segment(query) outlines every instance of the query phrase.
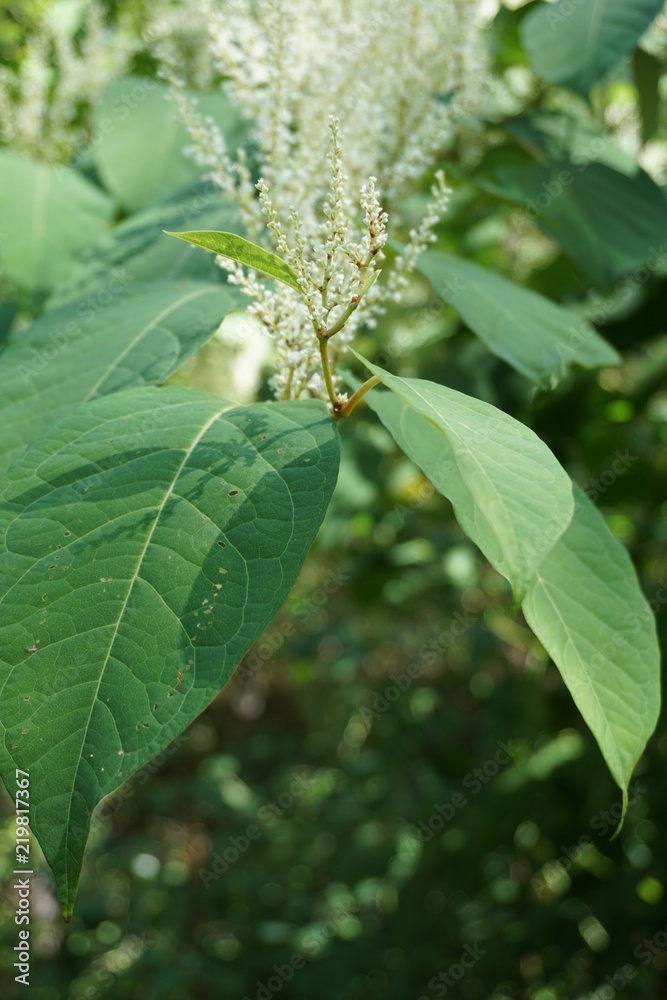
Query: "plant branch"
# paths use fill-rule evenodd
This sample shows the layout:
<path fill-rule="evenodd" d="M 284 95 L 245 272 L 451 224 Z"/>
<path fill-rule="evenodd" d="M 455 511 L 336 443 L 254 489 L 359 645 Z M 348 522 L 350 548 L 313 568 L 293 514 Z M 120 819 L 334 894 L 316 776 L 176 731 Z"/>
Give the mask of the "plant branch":
<path fill-rule="evenodd" d="M 346 417 L 350 415 L 364 397 L 366 393 L 379 384 L 381 380 L 379 376 L 372 376 L 356 390 L 349 400 L 339 405 L 339 417 Z"/>
<path fill-rule="evenodd" d="M 369 273 L 361 285 L 359 292 L 353 296 L 352 300 L 343 313 L 332 327 L 327 329 L 324 336 L 327 339 L 331 338 L 341 330 L 358 307 L 363 297 L 373 285 L 381 273 L 380 269 Z"/>
<path fill-rule="evenodd" d="M 333 381 L 328 353 L 328 348 L 327 337 L 318 335 L 321 360 L 325 383 L 334 414 L 340 413 L 341 406 L 336 393 Z"/>

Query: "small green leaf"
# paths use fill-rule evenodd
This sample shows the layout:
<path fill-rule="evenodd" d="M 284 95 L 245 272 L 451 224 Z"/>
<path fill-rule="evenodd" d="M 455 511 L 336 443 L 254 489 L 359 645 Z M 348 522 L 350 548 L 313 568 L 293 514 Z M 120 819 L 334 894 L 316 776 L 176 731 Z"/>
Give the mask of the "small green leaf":
<path fill-rule="evenodd" d="M 537 75 L 552 83 L 569 87 L 585 95 L 604 74 L 632 52 L 638 40 L 663 7 L 663 0 L 576 0 L 560 0 L 556 3 L 537 4 L 529 10 L 521 25 L 521 36 L 530 64 Z"/>
<path fill-rule="evenodd" d="M 0 368 L 0 419 L 3 429 L 0 439 L 0 475 L 5 471 L 39 433 L 82 402 L 126 388 L 162 382 L 214 334 L 225 314 L 238 307 L 238 297 L 232 286 L 185 283 L 143 284 L 117 290 L 115 300 L 87 298 L 46 314 L 7 343 Z"/>
<path fill-rule="evenodd" d="M 392 391 L 395 397 L 373 390 L 365 398 L 406 454 L 422 469 L 436 488 L 452 502 L 458 522 L 498 571 L 510 581 L 518 600 L 522 598 L 536 569 L 570 522 L 574 507 L 570 479 L 545 444 L 525 426 L 489 404 L 428 381 L 395 377 L 357 355 Z"/>
<path fill-rule="evenodd" d="M 634 769 L 657 722 L 660 705 L 660 659 L 654 616 L 643 595 L 626 549 L 612 536 L 602 517 L 580 489 L 575 487 L 575 511 L 571 524 L 539 566 L 524 599 L 522 612 L 559 669 L 575 702 L 598 743 L 615 781 L 625 793 Z"/>
<path fill-rule="evenodd" d="M 15 768 L 31 771 L 31 826 L 53 871 L 64 916 L 71 915 L 93 808 L 190 725 L 227 682 L 244 654 L 277 612 L 291 588 L 327 509 L 339 468 L 339 437 L 333 420 L 323 402 L 307 401 L 237 406 L 193 390 L 144 388 L 115 394 L 81 406 L 42 435 L 14 467 L 0 501 L 0 770 L 11 796 L 15 794 Z"/>
<path fill-rule="evenodd" d="M 552 387 L 564 376 L 571 365 L 577 364 L 588 368 L 621 363 L 617 352 L 597 334 L 591 325 L 533 291 L 523 288 L 500 276 L 471 262 L 436 251 L 428 251 L 419 258 L 418 268 L 428 277 L 437 293 L 457 310 L 470 329 L 481 338 L 488 348 L 524 375 L 544 388 Z"/>
<path fill-rule="evenodd" d="M 297 291 L 302 292 L 297 276 L 290 266 L 280 257 L 245 239 L 232 233 L 206 231 L 196 232 L 167 232 L 166 234 L 186 241 L 220 255 L 229 258 L 288 285 Z"/>

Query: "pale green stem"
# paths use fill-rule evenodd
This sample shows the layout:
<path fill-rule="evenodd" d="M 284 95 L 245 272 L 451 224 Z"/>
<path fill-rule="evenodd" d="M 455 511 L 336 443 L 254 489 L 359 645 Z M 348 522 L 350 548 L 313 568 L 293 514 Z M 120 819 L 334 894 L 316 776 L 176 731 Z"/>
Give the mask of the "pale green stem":
<path fill-rule="evenodd" d="M 381 380 L 379 376 L 372 376 L 356 390 L 350 399 L 340 405 L 339 412 L 339 417 L 345 417 L 349 416 L 363 398 L 368 391 L 380 384 Z"/>

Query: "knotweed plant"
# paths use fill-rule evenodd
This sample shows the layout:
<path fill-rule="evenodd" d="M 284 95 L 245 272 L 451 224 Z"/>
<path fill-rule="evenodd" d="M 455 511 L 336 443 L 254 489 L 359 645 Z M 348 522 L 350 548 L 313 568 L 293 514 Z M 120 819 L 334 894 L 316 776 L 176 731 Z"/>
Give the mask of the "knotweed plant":
<path fill-rule="evenodd" d="M 218 255 L 218 263 L 253 301 L 251 308 L 276 343 L 277 371 L 271 382 L 278 399 L 299 398 L 303 393 L 328 398 L 336 412 L 344 412 L 346 398 L 339 393 L 336 365 L 361 324 L 371 325 L 388 301 L 397 301 L 419 255 L 434 238 L 433 231 L 446 208 L 449 192 L 442 173 L 437 173 L 427 211 L 388 274 L 376 285 L 388 236 L 388 214 L 382 203 L 393 204 L 412 188 L 452 137 L 461 101 L 473 104 L 485 66 L 485 51 L 477 18 L 479 3 L 380 0 L 370 11 L 362 0 L 349 0 L 323 5 L 317 0 L 260 0 L 259 4 L 238 0 L 222 4 L 204 0 L 196 9 L 205 12 L 202 64 L 211 57 L 225 89 L 252 123 L 258 163 L 249 164 L 244 154 L 231 157 L 220 129 L 186 97 L 183 52 L 163 39 L 157 45 L 166 78 L 194 143 L 189 151 L 224 192 L 240 204 L 249 233 L 271 243 L 297 274 L 299 290 L 269 284 L 234 260 Z M 255 190 L 253 168 L 261 174 Z M 378 66 L 391 66 L 391 72 L 378 72 Z"/>
<path fill-rule="evenodd" d="M 163 164 L 146 140 L 145 113 L 127 116 L 139 170 L 177 166 L 168 202 L 153 203 L 152 181 L 137 190 L 120 116 L 114 141 L 94 145 L 93 159 L 113 190 L 126 210 L 137 198 L 141 226 L 116 242 L 99 259 L 140 267 L 127 288 L 49 308 L 27 329 L 7 334 L 0 367 L 0 636 L 0 772 L 17 805 L 17 825 L 31 825 L 54 872 L 64 916 L 71 918 L 94 807 L 171 743 L 208 706 L 279 611 L 322 524 L 338 479 L 346 420 L 361 400 L 405 454 L 449 501 L 461 528 L 513 590 L 515 605 L 558 667 L 605 757 L 627 807 L 630 777 L 656 724 L 659 707 L 659 656 L 654 618 L 625 549 L 549 448 L 527 425 L 483 400 L 430 380 L 398 375 L 356 353 L 367 378 L 348 399 L 339 365 L 356 332 L 395 306 L 416 268 L 431 282 L 434 297 L 451 303 L 488 348 L 545 393 L 574 366 L 609 369 L 622 361 L 611 345 L 575 313 L 468 260 L 432 248 L 450 194 L 440 164 L 481 95 L 486 71 L 478 3 L 453 0 L 189 0 L 157 8 L 148 37 L 191 137 L 190 153 L 240 214 L 245 234 L 205 230 L 172 234 L 213 251 L 228 281 L 165 280 L 163 220 L 183 220 L 201 198 L 215 218 L 228 218 L 229 205 L 202 188 L 183 196 L 183 162 Z M 71 156 L 80 126 L 78 109 L 116 70 L 128 52 L 107 47 L 96 7 L 87 34 L 76 44 L 57 34 L 35 43 L 17 78 L 4 76 L 1 93 L 5 141 L 50 161 Z M 118 206 L 74 168 L 32 164 L 5 151 L 4 218 L 15 227 L 3 237 L 2 259 L 29 278 L 39 292 L 62 289 L 63 275 L 49 266 L 68 250 L 75 258 L 82 226 L 98 236 Z M 240 290 L 276 349 L 275 400 L 244 404 L 198 389 L 167 383 L 238 308 Z M 227 146 L 222 130 L 193 103 L 188 87 L 217 79 L 247 119 L 249 138 L 240 152 Z M 15 225 L 17 193 L 23 181 L 23 206 L 55 192 L 43 226 Z M 397 241 L 404 197 L 430 186 L 422 217 L 401 244 Z M 633 178 L 605 167 L 620 205 L 642 206 Z M 663 228 L 664 198 L 650 191 L 649 212 Z M 17 863 L 29 861 L 29 839 L 17 839 Z M 46 44 L 59 61 L 53 78 L 46 71 Z M 537 4 L 525 19 L 544 19 L 552 6 Z M 587 13 L 574 3 L 563 30 Z"/>

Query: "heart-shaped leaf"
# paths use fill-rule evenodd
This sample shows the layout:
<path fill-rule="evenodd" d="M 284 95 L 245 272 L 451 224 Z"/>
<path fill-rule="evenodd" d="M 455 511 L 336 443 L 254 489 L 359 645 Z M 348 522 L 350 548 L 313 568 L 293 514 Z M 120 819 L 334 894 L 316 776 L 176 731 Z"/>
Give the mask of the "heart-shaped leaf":
<path fill-rule="evenodd" d="M 0 418 L 4 430 L 0 442 L 0 473 L 4 472 L 38 433 L 81 402 L 130 387 L 162 382 L 211 337 L 226 314 L 237 306 L 240 295 L 230 286 L 187 283 L 136 285 L 124 291 L 121 283 L 107 290 L 107 295 L 93 295 L 41 317 L 29 328 L 12 339 L 3 353 L 0 369 Z"/>
<path fill-rule="evenodd" d="M 626 795 L 632 772 L 657 722 L 660 706 L 660 658 L 654 616 L 640 589 L 635 570 L 624 547 L 613 537 L 602 517 L 580 489 L 575 487 L 575 512 L 570 525 L 535 572 L 522 605 L 526 619 L 558 667 L 582 715 L 592 731 L 616 782 Z"/>
<path fill-rule="evenodd" d="M 615 350 L 597 334 L 591 325 L 535 292 L 524 288 L 472 262 L 436 251 L 429 251 L 420 256 L 418 268 L 428 277 L 437 293 L 454 307 L 472 331 L 480 337 L 488 348 L 524 375 L 544 388 L 553 387 L 573 364 L 589 367 L 618 364 L 621 360 Z"/>
<path fill-rule="evenodd" d="M 13 468 L 0 501 L 0 687 L 1 773 L 12 797 L 15 792 L 15 767 L 31 772 L 31 824 L 55 876 L 65 918 L 71 914 L 92 812 L 96 804 L 175 738 L 208 705 L 280 607 L 294 581 L 323 518 L 336 481 L 339 461 L 339 435 L 325 405 L 315 400 L 238 407 L 193 390 L 147 388 L 118 393 L 81 406 L 39 438 Z"/>
<path fill-rule="evenodd" d="M 493 406 L 433 382 L 393 376 L 360 357 L 392 392 L 392 396 L 372 390 L 365 398 L 406 454 L 422 469 L 436 488 L 451 501 L 460 524 L 497 570 L 509 580 L 518 599 L 522 597 L 538 565 L 569 524 L 574 509 L 570 479 L 547 447 L 532 431 Z"/>
<path fill-rule="evenodd" d="M 200 231 L 202 232 L 167 232 L 167 235 L 176 237 L 243 264 L 282 282 L 301 292 L 301 288 L 296 274 L 286 262 L 275 254 L 233 233 Z"/>

